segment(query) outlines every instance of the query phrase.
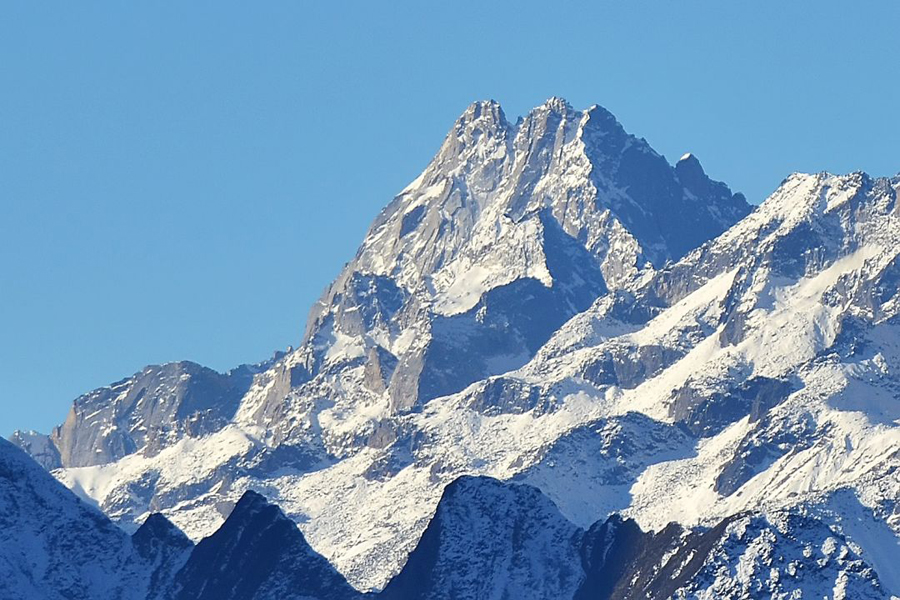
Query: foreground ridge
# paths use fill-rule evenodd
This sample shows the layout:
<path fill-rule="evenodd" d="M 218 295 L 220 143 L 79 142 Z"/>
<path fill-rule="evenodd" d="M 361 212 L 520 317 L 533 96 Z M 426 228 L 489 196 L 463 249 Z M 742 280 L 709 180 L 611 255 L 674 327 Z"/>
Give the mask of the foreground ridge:
<path fill-rule="evenodd" d="M 587 531 L 574 527 L 538 489 L 489 479 L 463 477 L 447 486 L 435 515 L 402 571 L 391 581 L 379 597 L 428 600 L 448 598 L 568 598 L 600 600 L 687 597 L 733 599 L 759 596 L 774 597 L 810 597 L 887 598 L 873 570 L 848 546 L 846 540 L 815 519 L 796 513 L 777 513 L 767 516 L 733 515 L 709 529 L 690 531 L 673 524 L 656 533 L 644 533 L 634 521 L 614 515 L 591 526 Z"/>
<path fill-rule="evenodd" d="M 815 519 L 795 511 L 765 516 L 734 515 L 708 530 L 687 531 L 673 524 L 656 534 L 643 532 L 634 521 L 614 515 L 584 531 L 566 520 L 552 502 L 534 487 L 481 477 L 461 477 L 446 488 L 428 527 L 402 569 L 380 594 L 364 597 L 418 599 L 513 597 L 523 599 L 584 599 L 697 597 L 742 598 L 762 591 L 775 597 L 818 596 L 834 591 L 835 597 L 887 598 L 874 571 L 842 536 Z M 220 529 L 195 546 L 164 517 L 152 514 L 131 538 L 91 510 L 20 451 L 0 439 L 0 508 L 18 521 L 5 524 L 0 536 L 0 593 L 5 597 L 77 598 L 112 597 L 133 600 L 225 599 L 236 600 L 345 600 L 363 598 L 325 560 L 308 546 L 296 525 L 258 493 L 246 491 Z M 53 548 L 46 546 L 44 525 L 54 520 Z M 77 553 L 75 544 L 88 540 L 93 544 Z M 53 557 L 50 570 L 36 565 L 48 565 L 44 557 Z M 765 573 L 765 578 L 747 577 L 748 573 Z"/>

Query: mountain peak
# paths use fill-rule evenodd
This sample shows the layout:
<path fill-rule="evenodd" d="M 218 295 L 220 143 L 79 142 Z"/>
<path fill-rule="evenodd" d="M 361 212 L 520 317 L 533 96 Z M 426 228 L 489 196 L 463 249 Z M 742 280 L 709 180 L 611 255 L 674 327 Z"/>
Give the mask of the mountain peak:
<path fill-rule="evenodd" d="M 608 133 L 613 133 L 623 137 L 628 135 L 624 128 L 612 112 L 599 105 L 594 104 L 585 111 L 585 121 L 584 128 L 601 134 Z"/>
<path fill-rule="evenodd" d="M 545 101 L 540 107 L 557 113 L 563 113 L 572 112 L 573 108 L 566 99 L 558 96 L 552 96 Z"/>
<path fill-rule="evenodd" d="M 218 531 L 198 544 L 176 579 L 177 600 L 236 600 L 240 598 L 316 598 L 322 600 L 347 600 L 359 596 L 340 574 L 320 555 L 311 548 L 296 525 L 286 517 L 279 507 L 269 503 L 262 495 L 248 490 L 240 499 L 232 513 Z"/>
<path fill-rule="evenodd" d="M 698 158 L 692 152 L 687 152 L 680 157 L 674 168 L 683 170 L 690 169 L 704 173 L 702 166 Z"/>
<path fill-rule="evenodd" d="M 693 182 L 681 182 L 675 169 L 644 140 L 629 134 L 609 111 L 598 106 L 576 112 L 564 98 L 552 97 L 511 126 L 495 100 L 473 102 L 456 122 L 433 161 L 375 220 L 355 259 L 329 289 L 311 315 L 304 342 L 304 372 L 314 379 L 329 363 L 379 355 L 395 366 L 389 373 L 371 363 L 368 372 L 383 372 L 373 389 L 389 393 L 389 411 L 403 411 L 439 395 L 460 391 L 474 381 L 524 364 L 554 329 L 608 290 L 627 286 L 643 273 L 680 257 L 722 232 L 749 212 L 749 207 L 724 184 L 708 180 L 700 168 Z M 444 348 L 459 346 L 459 329 L 483 351 L 465 364 L 443 364 Z M 354 339 L 352 351 L 327 352 L 339 334 Z M 410 346 L 399 333 L 413 328 L 427 333 Z M 493 341 L 499 326 L 509 336 L 503 344 Z M 424 299 L 435 311 L 431 317 L 422 311 Z M 533 313 L 541 315 L 539 328 L 532 323 Z M 368 352 L 376 344 L 388 353 Z M 378 297 L 377 307 L 366 300 Z"/>
<path fill-rule="evenodd" d="M 495 155 L 498 151 L 502 154 L 510 136 L 511 127 L 499 103 L 493 100 L 482 100 L 471 103 L 457 119 L 445 138 L 438 153 L 424 173 L 404 192 L 416 187 L 416 183 L 431 185 L 437 182 L 437 178 L 456 171 L 467 171 L 484 164 L 486 158 Z"/>
<path fill-rule="evenodd" d="M 478 100 L 471 103 L 460 116 L 457 121 L 465 123 L 480 120 L 487 120 L 506 123 L 505 115 L 500 104 L 496 101 L 492 99 L 486 100 Z"/>
<path fill-rule="evenodd" d="M 675 166 L 676 173 L 680 181 L 690 190 L 698 194 L 703 193 L 708 186 L 708 178 L 700 162 L 694 154 L 687 152 L 677 162 Z"/>
<path fill-rule="evenodd" d="M 164 544 L 170 546 L 185 548 L 193 545 L 189 538 L 162 513 L 153 513 L 148 517 L 137 531 L 132 535 L 132 539 L 140 551 L 156 544 Z"/>
<path fill-rule="evenodd" d="M 562 516 L 555 505 L 536 488 L 528 485 L 505 483 L 486 477 L 460 477 L 446 487 L 435 514 L 403 569 L 382 592 L 381 598 L 410 600 L 445 597 L 441 592 L 452 589 L 452 598 L 570 598 L 581 579 L 578 552 L 575 542 L 580 530 Z"/>
<path fill-rule="evenodd" d="M 503 110 L 499 102 L 491 98 L 492 99 L 482 99 L 471 102 L 468 106 L 465 112 L 468 113 L 473 113 L 484 110 Z"/>
<path fill-rule="evenodd" d="M 264 496 L 252 490 L 246 490 L 238 501 L 231 514 L 234 518 L 243 517 L 248 518 L 273 505 L 270 504 Z"/>

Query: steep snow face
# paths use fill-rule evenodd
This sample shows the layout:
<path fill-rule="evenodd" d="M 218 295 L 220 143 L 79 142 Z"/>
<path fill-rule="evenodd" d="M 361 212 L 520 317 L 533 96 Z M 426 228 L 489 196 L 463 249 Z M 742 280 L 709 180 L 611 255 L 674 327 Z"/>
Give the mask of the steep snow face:
<path fill-rule="evenodd" d="M 0 439 L 0 598 L 45 598 L 49 600 L 70 600 L 102 598 L 144 599 L 151 569 L 136 554 L 128 537 L 102 514 L 88 507 L 20 450 L 5 440 Z"/>

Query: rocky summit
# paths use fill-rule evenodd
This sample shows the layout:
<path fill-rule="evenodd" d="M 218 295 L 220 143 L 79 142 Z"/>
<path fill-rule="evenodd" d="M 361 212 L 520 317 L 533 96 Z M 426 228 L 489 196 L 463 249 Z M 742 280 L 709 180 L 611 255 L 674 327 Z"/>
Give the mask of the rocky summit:
<path fill-rule="evenodd" d="M 111 553 L 97 558 L 110 572 L 133 573 L 117 585 L 178 597 L 333 598 L 380 592 L 385 598 L 717 598 L 780 597 L 888 598 L 900 594 L 900 333 L 900 177 L 793 173 L 758 207 L 708 175 L 691 152 L 673 165 L 598 105 L 579 111 L 553 98 L 512 123 L 494 101 L 475 102 L 456 120 L 432 162 L 378 215 L 354 257 L 314 305 L 297 348 L 223 374 L 186 362 L 156 366 L 78 398 L 64 423 L 48 435 L 19 432 L 11 440 L 70 490 L 65 515 L 93 515 L 90 536 Z M 0 546 L 0 565 L 14 565 L 16 586 L 35 585 L 35 567 Z M 110 593 L 73 566 L 70 585 L 86 590 L 81 597 Z M 9 483 L 2 490 L 10 507 L 32 491 Z M 46 487 L 57 483 L 33 463 L 27 472 Z M 10 524 L 21 540 L 42 534 Z"/>

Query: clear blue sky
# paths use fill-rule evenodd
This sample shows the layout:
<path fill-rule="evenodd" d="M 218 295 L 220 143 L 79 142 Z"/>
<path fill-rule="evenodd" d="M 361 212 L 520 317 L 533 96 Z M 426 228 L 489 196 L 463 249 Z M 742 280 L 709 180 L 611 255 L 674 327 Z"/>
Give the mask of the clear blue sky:
<path fill-rule="evenodd" d="M 671 160 L 692 150 L 710 173 L 758 203 L 791 171 L 866 171 L 883 176 L 900 171 L 900 3 L 894 2 L 408 2 L 119 2 L 115 3 L 27 2 L 0 3 L 0 435 L 21 427 L 46 431 L 63 420 L 74 396 L 133 373 L 146 364 L 187 358 L 220 370 L 268 357 L 273 350 L 298 343 L 309 307 L 354 251 L 376 213 L 425 166 L 458 114 L 474 99 L 495 98 L 513 119 L 552 95 L 563 95 L 577 108 L 599 103 Z"/>

